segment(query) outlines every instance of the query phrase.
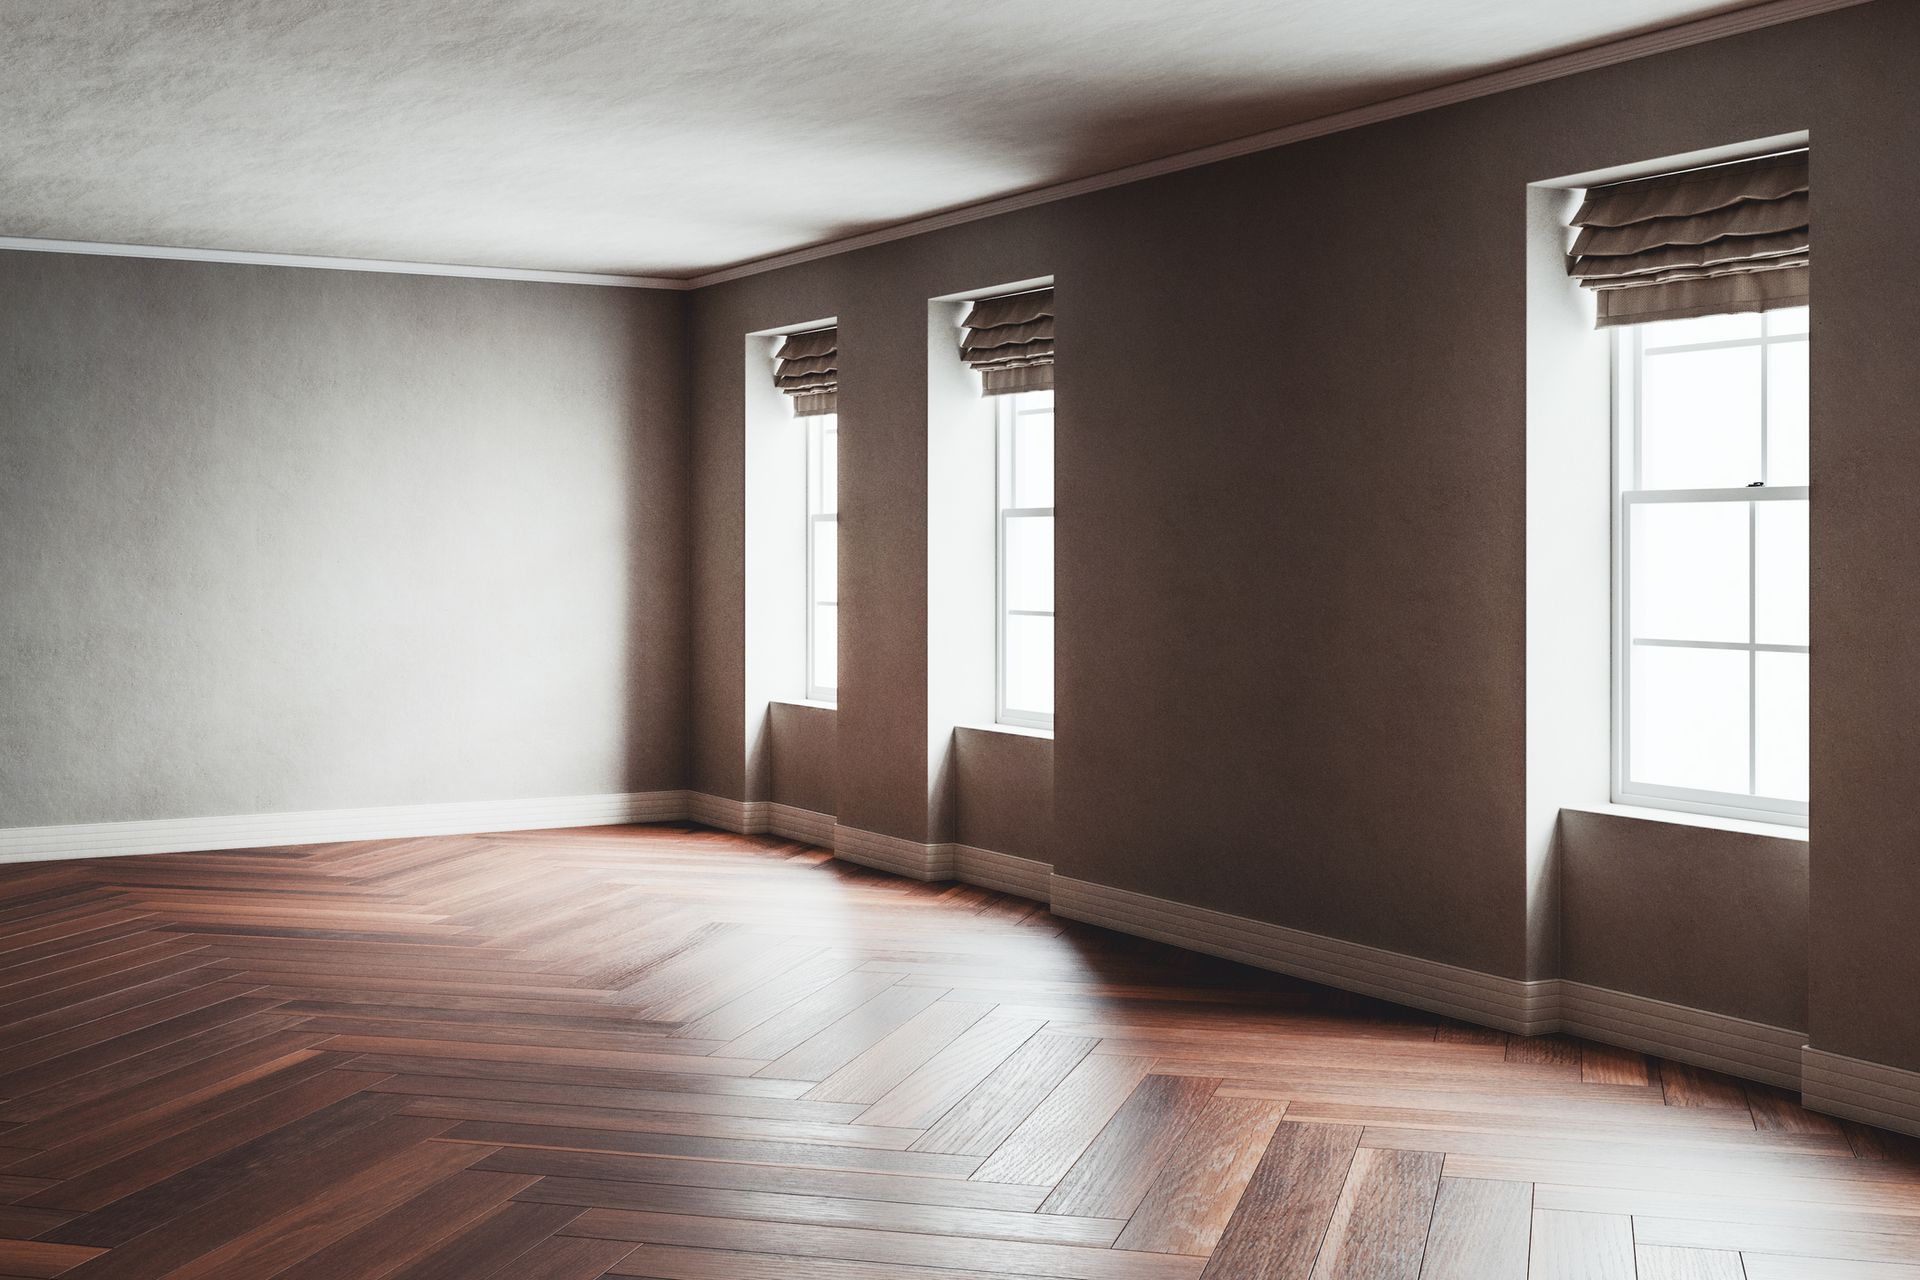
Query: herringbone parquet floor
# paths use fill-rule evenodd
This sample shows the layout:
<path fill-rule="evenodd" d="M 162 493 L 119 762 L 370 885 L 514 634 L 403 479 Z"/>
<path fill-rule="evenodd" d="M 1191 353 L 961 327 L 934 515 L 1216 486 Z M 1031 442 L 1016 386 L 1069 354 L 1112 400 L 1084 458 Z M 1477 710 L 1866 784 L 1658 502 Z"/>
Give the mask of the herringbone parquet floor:
<path fill-rule="evenodd" d="M 804 847 L 685 828 L 655 827 L 426 839 L 12 866 L 0 878 L 0 1276 L 581 1280 L 980 1280 L 1007 1275 L 1137 1280 L 1628 1278 L 1647 1280 L 1915 1280 L 1920 1269 L 1920 1158 L 1904 1140 L 1806 1112 L 1781 1092 L 1567 1038 L 1519 1040 L 1059 921 L 1030 904 L 965 887 L 919 885 L 853 868 Z"/>

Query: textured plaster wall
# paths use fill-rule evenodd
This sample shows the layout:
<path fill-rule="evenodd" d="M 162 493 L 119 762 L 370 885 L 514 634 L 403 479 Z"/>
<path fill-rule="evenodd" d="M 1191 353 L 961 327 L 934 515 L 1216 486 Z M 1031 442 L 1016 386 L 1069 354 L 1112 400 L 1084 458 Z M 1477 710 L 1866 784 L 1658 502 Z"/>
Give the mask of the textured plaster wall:
<path fill-rule="evenodd" d="M 0 827 L 647 790 L 683 786 L 689 705 L 685 297 L 644 291 L 30 253 L 0 253 Z"/>
<path fill-rule="evenodd" d="M 1554 898 L 1530 881 L 1526 791 L 1527 184 L 1796 130 L 1811 131 L 1821 258 L 1814 289 L 1814 485 L 1845 500 L 1815 501 L 1810 1020 L 1818 1045 L 1920 1069 L 1920 952 L 1910 942 L 1920 910 L 1920 821 L 1900 780 L 1920 773 L 1920 690 L 1911 656 L 1920 616 L 1912 494 L 1919 490 L 1920 284 L 1886 264 L 1920 192 L 1906 142 L 1920 129 L 1920 6 L 1881 2 L 706 289 L 696 295 L 696 780 L 724 792 L 738 776 L 737 552 L 740 335 L 819 314 L 842 317 L 843 619 L 838 755 L 842 822 L 926 839 L 925 371 L 918 336 L 929 297 L 1051 274 L 1059 301 L 1058 737 L 1053 750 L 1054 860 L 1062 873 L 1519 978 L 1550 966 Z M 1736 911 L 1737 894 L 1652 864 L 1645 894 L 1690 894 L 1701 913 Z"/>

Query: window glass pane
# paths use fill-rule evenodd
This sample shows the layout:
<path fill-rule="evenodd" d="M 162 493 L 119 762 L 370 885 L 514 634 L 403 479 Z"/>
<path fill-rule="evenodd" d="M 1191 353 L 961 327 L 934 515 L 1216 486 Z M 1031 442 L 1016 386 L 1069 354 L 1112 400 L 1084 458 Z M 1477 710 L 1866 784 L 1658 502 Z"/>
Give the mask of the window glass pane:
<path fill-rule="evenodd" d="M 1011 516 L 1005 518 L 1005 570 L 1004 602 L 1006 609 L 1052 611 L 1054 607 L 1053 585 L 1054 569 L 1054 519 L 1050 516 Z"/>
<path fill-rule="evenodd" d="M 1013 490 L 1011 506 L 1027 508 L 1051 508 L 1054 504 L 1053 414 L 1049 412 L 1025 412 L 1015 415 L 1013 431 Z"/>
<path fill-rule="evenodd" d="M 1810 329 L 1810 309 L 1806 307 L 1775 310 L 1766 314 L 1768 332 L 1774 334 L 1799 333 L 1808 333 Z"/>
<path fill-rule="evenodd" d="M 812 683 L 816 689 L 831 690 L 837 688 L 837 606 L 832 604 L 818 604 L 813 607 Z"/>
<path fill-rule="evenodd" d="M 1748 652 L 1637 646 L 1631 647 L 1629 774 L 1632 783 L 1746 794 L 1748 787 Z"/>
<path fill-rule="evenodd" d="M 1748 641 L 1748 503 L 1743 502 L 1675 503 L 1637 503 L 1630 506 L 1631 637 L 1638 638 L 1733 642 Z"/>
<path fill-rule="evenodd" d="M 1644 360 L 1640 435 L 1642 488 L 1740 487 L 1761 479 L 1760 436 L 1761 350 L 1756 346 L 1650 355 Z"/>
<path fill-rule="evenodd" d="M 815 602 L 837 602 L 837 520 L 817 520 L 813 522 L 814 528 L 813 591 Z"/>
<path fill-rule="evenodd" d="M 1053 617 L 1008 614 L 1005 618 L 1004 697 L 1008 710 L 1051 715 L 1054 709 Z"/>
<path fill-rule="evenodd" d="M 1755 640 L 1761 643 L 1801 645 L 1809 644 L 1809 503 L 1795 500 L 1755 503 Z"/>
<path fill-rule="evenodd" d="M 1653 323 L 1643 326 L 1644 346 L 1649 349 L 1663 346 L 1715 342 L 1756 338 L 1762 333 L 1760 313 L 1744 313 L 1729 315 L 1716 315 Z"/>
<path fill-rule="evenodd" d="M 1756 736 L 1755 769 L 1757 794 L 1774 798 L 1806 802 L 1809 796 L 1809 655 L 1765 652 L 1755 655 Z"/>
<path fill-rule="evenodd" d="M 1809 484 L 1809 344 L 1805 342 L 1769 343 L 1767 360 L 1768 484 L 1778 486 L 1796 486 Z"/>
<path fill-rule="evenodd" d="M 827 418 L 821 434 L 818 479 L 819 513 L 837 513 L 838 436 L 835 418 Z"/>

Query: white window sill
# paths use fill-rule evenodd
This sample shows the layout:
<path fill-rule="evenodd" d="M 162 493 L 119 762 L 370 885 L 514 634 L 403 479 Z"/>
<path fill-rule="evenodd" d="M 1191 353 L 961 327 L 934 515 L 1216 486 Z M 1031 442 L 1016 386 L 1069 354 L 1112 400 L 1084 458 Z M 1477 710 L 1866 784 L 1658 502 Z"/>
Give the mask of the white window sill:
<path fill-rule="evenodd" d="M 965 724 L 956 726 L 956 730 L 1002 734 L 1048 740 L 1052 740 L 1055 735 L 1053 730 L 1003 724 Z"/>
<path fill-rule="evenodd" d="M 1563 806 L 1567 810 L 1686 826 L 1715 829 L 1800 842 L 1809 841 L 1809 829 L 1803 826 L 1742 819 L 1660 808 L 1607 803 L 1609 804 Z"/>
<path fill-rule="evenodd" d="M 837 710 L 837 702 L 822 701 L 809 699 L 778 698 L 770 700 L 772 704 L 827 710 Z"/>

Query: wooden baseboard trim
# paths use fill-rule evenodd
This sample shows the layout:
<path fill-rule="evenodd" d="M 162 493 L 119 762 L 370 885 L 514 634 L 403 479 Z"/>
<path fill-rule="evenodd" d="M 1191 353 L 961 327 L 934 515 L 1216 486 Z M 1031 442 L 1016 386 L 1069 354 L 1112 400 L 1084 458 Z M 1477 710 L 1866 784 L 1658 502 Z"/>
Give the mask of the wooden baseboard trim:
<path fill-rule="evenodd" d="M 1554 982 L 1512 979 L 1057 875 L 1049 882 L 1053 913 L 1101 926 L 1521 1034 L 1551 1031 L 1558 1026 Z"/>
<path fill-rule="evenodd" d="M 1051 901 L 1052 866 L 1048 863 L 963 844 L 951 845 L 955 879 L 1045 904 Z"/>
<path fill-rule="evenodd" d="M 737 834 L 763 834 L 767 829 L 767 801 L 742 801 L 700 792 L 688 792 L 685 815 L 688 820 Z"/>
<path fill-rule="evenodd" d="M 1801 1056 L 1807 1033 L 1564 979 L 1559 984 L 1559 1017 L 1562 1030 L 1594 1040 L 1790 1089 L 1801 1087 Z"/>
<path fill-rule="evenodd" d="M 831 850 L 835 848 L 835 820 L 833 815 L 770 801 L 768 807 L 765 831 L 769 834 Z"/>
<path fill-rule="evenodd" d="M 1808 1046 L 1801 1053 L 1802 1098 L 1807 1108 L 1920 1137 L 1920 1072 L 1836 1054 Z"/>
<path fill-rule="evenodd" d="M 936 881 L 954 879 L 952 844 L 918 842 L 835 823 L 832 848 L 837 858 L 922 881 Z"/>
<path fill-rule="evenodd" d="M 690 800 L 685 790 L 533 798 L 30 827 L 0 828 L 0 863 L 7 863 L 337 842 L 342 841 L 683 820 Z"/>

